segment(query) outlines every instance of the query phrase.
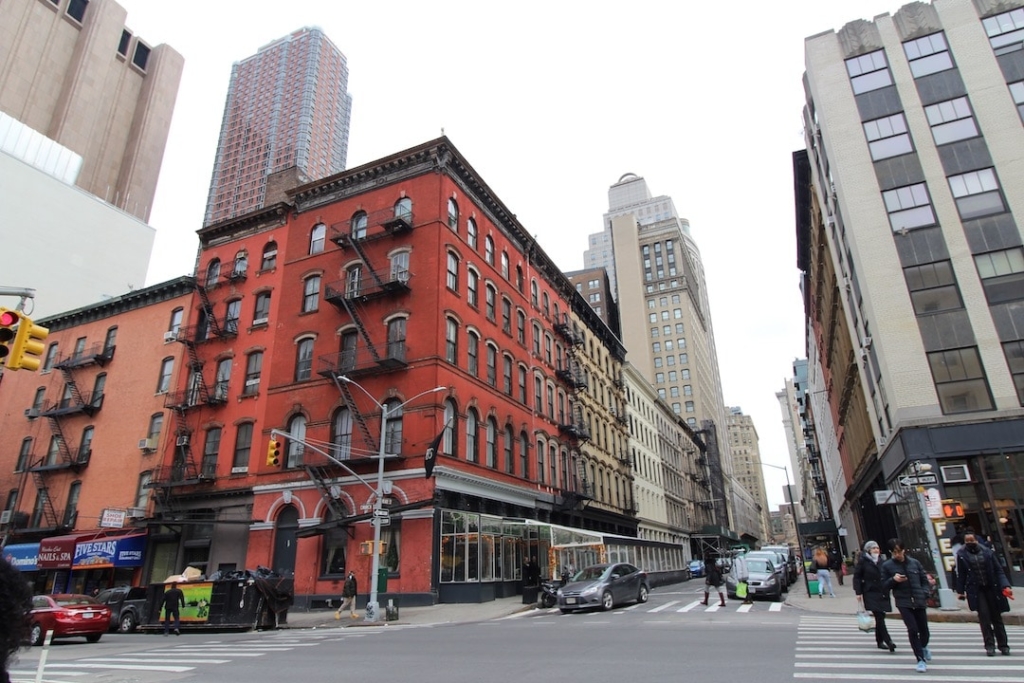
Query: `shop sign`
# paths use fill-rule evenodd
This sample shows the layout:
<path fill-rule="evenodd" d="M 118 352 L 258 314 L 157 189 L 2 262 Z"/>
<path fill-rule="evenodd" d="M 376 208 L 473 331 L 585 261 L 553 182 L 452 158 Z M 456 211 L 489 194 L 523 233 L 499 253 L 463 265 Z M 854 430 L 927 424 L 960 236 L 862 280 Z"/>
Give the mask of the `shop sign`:
<path fill-rule="evenodd" d="M 100 527 L 105 528 L 123 528 L 126 520 L 126 510 L 122 509 L 104 509 L 101 514 Z"/>
<path fill-rule="evenodd" d="M 40 544 L 36 543 L 31 543 L 27 544 L 15 544 L 4 547 L 2 553 L 4 558 L 12 566 L 21 571 L 36 571 Z"/>
<path fill-rule="evenodd" d="M 143 562 L 143 553 L 145 542 L 145 535 L 136 535 L 127 537 L 99 539 L 78 543 L 75 549 L 73 568 L 78 569 L 141 566 Z"/>
<path fill-rule="evenodd" d="M 45 539 L 39 543 L 38 569 L 64 569 L 72 567 L 77 536 L 62 536 Z"/>

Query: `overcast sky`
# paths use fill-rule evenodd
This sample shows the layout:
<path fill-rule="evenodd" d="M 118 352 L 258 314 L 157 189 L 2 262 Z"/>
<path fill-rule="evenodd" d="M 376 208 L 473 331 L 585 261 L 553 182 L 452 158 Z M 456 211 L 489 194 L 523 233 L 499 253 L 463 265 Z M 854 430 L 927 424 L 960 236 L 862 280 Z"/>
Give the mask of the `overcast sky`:
<path fill-rule="evenodd" d="M 185 57 L 185 66 L 150 223 L 158 233 L 146 285 L 193 271 L 231 65 L 302 26 L 319 26 L 347 57 L 353 106 L 348 157 L 351 168 L 446 134 L 563 271 L 581 269 L 588 235 L 601 229 L 608 187 L 627 171 L 644 176 L 653 195 L 670 195 L 702 251 L 726 401 L 754 418 L 764 462 L 787 465 L 788 453 L 775 392 L 781 389 L 794 359 L 806 355 L 796 262 L 791 153 L 802 146 L 803 38 L 900 8 L 897 0 L 735 0 L 730 3 L 675 1 L 613 3 L 522 0 L 513 4 L 489 1 L 259 2 L 116 0 L 128 10 L 127 26 L 151 46 L 167 42 Z M 771 508 L 783 502 L 784 472 L 764 468 Z"/>

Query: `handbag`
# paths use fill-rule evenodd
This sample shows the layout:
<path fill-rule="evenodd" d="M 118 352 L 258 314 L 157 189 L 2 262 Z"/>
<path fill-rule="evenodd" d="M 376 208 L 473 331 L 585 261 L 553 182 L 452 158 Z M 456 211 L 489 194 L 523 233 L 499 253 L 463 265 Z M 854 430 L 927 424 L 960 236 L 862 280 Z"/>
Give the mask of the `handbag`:
<path fill-rule="evenodd" d="M 748 587 L 746 582 L 741 581 L 737 585 L 736 590 L 736 594 L 737 598 L 746 598 L 748 594 Z"/>
<path fill-rule="evenodd" d="M 862 610 L 857 612 L 857 623 L 859 630 L 868 633 L 873 632 L 875 627 L 874 618 L 871 612 Z"/>

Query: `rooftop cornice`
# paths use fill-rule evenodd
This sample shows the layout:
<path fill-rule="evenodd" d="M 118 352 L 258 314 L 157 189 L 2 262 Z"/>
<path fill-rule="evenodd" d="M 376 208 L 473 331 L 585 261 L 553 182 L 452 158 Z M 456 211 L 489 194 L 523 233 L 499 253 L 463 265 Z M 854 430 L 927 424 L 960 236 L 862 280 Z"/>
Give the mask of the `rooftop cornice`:
<path fill-rule="evenodd" d="M 190 294 L 195 289 L 195 279 L 191 276 L 184 276 L 112 298 L 84 307 L 38 320 L 39 324 L 45 326 L 52 332 L 71 328 L 111 317 L 167 301 Z"/>
<path fill-rule="evenodd" d="M 293 207 L 286 202 L 281 202 L 204 227 L 197 231 L 202 246 L 206 247 L 228 239 L 234 239 L 245 233 L 251 233 L 282 226 L 286 223 L 287 217 Z"/>

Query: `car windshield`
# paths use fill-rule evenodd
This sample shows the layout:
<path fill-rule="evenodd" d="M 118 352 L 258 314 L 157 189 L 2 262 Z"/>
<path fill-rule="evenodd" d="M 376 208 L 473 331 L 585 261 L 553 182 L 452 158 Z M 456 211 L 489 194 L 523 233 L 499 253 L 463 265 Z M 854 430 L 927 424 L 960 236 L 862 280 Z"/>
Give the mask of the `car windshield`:
<path fill-rule="evenodd" d="M 607 572 L 609 568 L 604 566 L 593 566 L 582 569 L 574 578 L 575 581 L 591 581 L 600 579 Z"/>
<path fill-rule="evenodd" d="M 769 568 L 769 564 L 767 560 L 755 558 L 751 558 L 746 561 L 748 571 L 753 572 L 758 572 L 763 573 L 771 571 Z"/>
<path fill-rule="evenodd" d="M 63 606 L 93 605 L 98 604 L 93 598 L 83 595 L 71 595 L 55 599 L 58 605 Z"/>

